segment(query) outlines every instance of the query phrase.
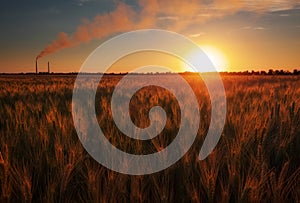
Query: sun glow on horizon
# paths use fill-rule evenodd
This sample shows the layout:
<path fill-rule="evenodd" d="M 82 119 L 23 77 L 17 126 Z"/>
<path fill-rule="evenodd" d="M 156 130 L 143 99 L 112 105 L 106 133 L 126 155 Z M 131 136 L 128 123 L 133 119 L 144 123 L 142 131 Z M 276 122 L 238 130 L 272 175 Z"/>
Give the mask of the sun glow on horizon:
<path fill-rule="evenodd" d="M 228 63 L 227 59 L 223 53 L 218 49 L 212 46 L 201 46 L 202 49 L 207 55 L 218 71 L 226 71 L 228 67 Z"/>
<path fill-rule="evenodd" d="M 209 59 L 214 66 L 215 68 L 218 72 L 227 71 L 228 65 L 228 61 L 226 56 L 218 49 L 212 46 L 208 45 L 202 45 L 204 46 L 200 46 L 200 47 L 205 54 Z M 205 65 L 206 61 L 201 61 L 201 57 L 203 57 L 203 53 L 201 53 L 198 51 L 190 51 L 188 54 L 188 58 L 196 64 L 200 64 L 198 65 L 202 67 L 196 67 L 201 69 L 200 73 L 201 72 L 213 72 L 214 70 L 208 67 L 210 65 L 206 64 Z M 190 66 L 189 68 L 186 64 L 182 64 L 182 65 L 186 71 L 190 71 L 194 72 L 196 70 L 193 70 Z"/>

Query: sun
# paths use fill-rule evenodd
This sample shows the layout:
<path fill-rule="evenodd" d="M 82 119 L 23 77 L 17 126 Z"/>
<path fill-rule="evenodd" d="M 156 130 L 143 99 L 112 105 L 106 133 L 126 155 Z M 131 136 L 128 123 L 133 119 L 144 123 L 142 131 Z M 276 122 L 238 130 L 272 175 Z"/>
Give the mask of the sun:
<path fill-rule="evenodd" d="M 226 71 L 227 67 L 228 67 L 228 63 L 226 58 L 224 54 L 218 49 L 214 47 L 210 46 L 201 46 L 201 48 L 207 55 L 218 71 Z"/>
<path fill-rule="evenodd" d="M 190 60 L 188 61 L 192 61 L 196 64 L 199 64 L 200 72 L 212 72 L 216 70 L 219 72 L 226 71 L 228 67 L 228 63 L 227 58 L 226 58 L 224 53 L 218 49 L 212 46 L 208 45 L 201 45 L 203 46 L 199 46 L 202 50 L 204 52 L 195 51 L 189 51 L 186 57 Z M 205 53 L 206 57 L 207 56 L 214 67 L 213 69 L 209 67 L 209 64 L 205 64 L 205 60 L 201 59 L 203 56 L 203 52 Z M 196 71 L 189 67 L 185 64 L 186 65 L 183 65 L 185 70 L 190 71 Z"/>

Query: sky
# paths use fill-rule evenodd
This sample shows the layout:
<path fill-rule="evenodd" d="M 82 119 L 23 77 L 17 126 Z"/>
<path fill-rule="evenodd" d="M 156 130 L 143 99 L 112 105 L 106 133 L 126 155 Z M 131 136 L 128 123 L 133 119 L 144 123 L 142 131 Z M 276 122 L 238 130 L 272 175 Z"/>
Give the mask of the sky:
<path fill-rule="evenodd" d="M 91 52 L 106 40 L 121 33 L 141 29 L 164 29 L 179 33 L 189 38 L 208 51 L 208 54 L 216 64 L 220 63 L 220 71 L 232 71 L 282 69 L 287 70 L 300 69 L 300 0 L 267 0 L 263 1 L 253 0 L 189 0 L 185 1 L 177 0 L 78 0 L 2 0 L 0 10 L 0 72 L 35 72 L 35 60 L 37 56 L 40 71 L 47 71 L 47 61 L 50 61 L 52 72 L 78 72 L 82 64 Z M 127 59 L 116 63 L 114 71 L 119 72 L 125 72 L 132 67 L 135 61 L 141 60 L 146 61 L 151 57 L 148 53 Z M 174 66 L 175 71 L 184 71 L 182 64 L 171 59 L 167 56 L 157 54 L 158 60 L 167 61 L 169 65 Z"/>

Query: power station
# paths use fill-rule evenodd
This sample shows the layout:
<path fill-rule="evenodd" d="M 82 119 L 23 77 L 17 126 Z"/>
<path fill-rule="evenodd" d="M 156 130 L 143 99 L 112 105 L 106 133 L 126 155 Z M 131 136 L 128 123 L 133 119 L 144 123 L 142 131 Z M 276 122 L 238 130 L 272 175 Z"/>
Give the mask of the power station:
<path fill-rule="evenodd" d="M 38 74 L 38 62 L 36 58 L 36 74 Z"/>
<path fill-rule="evenodd" d="M 48 69 L 47 70 L 49 71 L 45 72 L 39 72 L 38 61 L 36 58 L 36 62 L 35 73 L 38 74 L 50 74 L 51 73 L 50 70 L 51 72 L 50 67 L 50 62 L 48 61 L 47 67 Z"/>

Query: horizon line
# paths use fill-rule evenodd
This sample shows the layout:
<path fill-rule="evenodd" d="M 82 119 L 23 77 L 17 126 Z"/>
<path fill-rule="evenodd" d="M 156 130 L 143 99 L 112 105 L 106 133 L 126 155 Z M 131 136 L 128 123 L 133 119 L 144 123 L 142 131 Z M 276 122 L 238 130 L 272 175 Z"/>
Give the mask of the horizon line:
<path fill-rule="evenodd" d="M 216 73 L 225 74 L 252 74 L 263 75 L 294 74 L 298 74 L 300 73 L 300 69 L 296 68 L 292 70 L 275 69 L 261 70 L 253 70 L 233 71 L 220 71 L 200 72 L 187 71 L 169 72 L 109 72 L 105 73 L 99 72 L 37 72 L 39 73 L 33 72 L 0 72 L 0 75 L 60 75 L 58 74 L 67 75 L 83 74 L 92 75 L 125 75 L 129 74 L 140 75 L 164 74 L 197 74 L 195 73 L 202 74 Z"/>

